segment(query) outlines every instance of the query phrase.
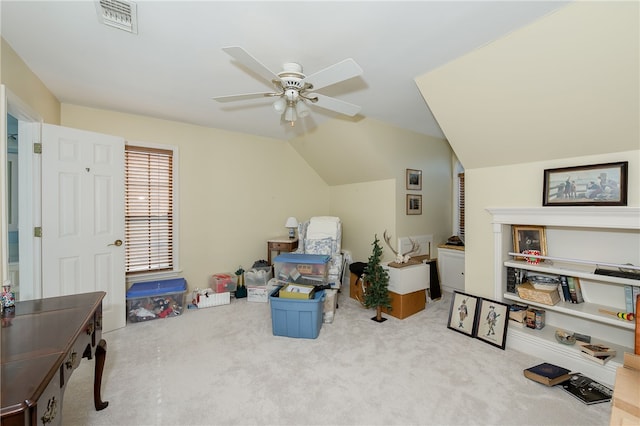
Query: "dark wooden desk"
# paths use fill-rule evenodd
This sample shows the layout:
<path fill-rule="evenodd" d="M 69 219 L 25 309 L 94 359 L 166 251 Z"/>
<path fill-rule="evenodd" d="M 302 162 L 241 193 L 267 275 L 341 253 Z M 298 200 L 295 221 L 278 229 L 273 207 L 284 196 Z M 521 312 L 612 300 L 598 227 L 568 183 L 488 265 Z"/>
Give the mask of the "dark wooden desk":
<path fill-rule="evenodd" d="M 2 318 L 1 341 L 1 401 L 0 416 L 2 426 L 61 424 L 63 394 L 72 372 L 78 367 L 83 356 L 91 360 L 95 354 L 94 405 L 97 411 L 107 407 L 108 402 L 103 402 L 100 397 L 102 376 L 106 354 L 106 342 L 101 338 L 102 328 L 102 301 L 106 292 L 94 292 L 75 295 L 20 302 L 15 305 L 14 312 L 5 311 Z"/>

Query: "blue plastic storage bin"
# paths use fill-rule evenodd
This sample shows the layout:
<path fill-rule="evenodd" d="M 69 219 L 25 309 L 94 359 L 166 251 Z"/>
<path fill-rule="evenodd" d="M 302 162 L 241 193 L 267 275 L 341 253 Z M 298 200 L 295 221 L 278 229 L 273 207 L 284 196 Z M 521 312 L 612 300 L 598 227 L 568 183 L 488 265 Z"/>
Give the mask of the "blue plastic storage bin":
<path fill-rule="evenodd" d="M 323 309 L 325 294 L 325 290 L 317 291 L 314 296 L 314 299 L 305 300 L 293 299 L 285 299 L 278 297 L 280 286 L 271 293 L 270 298 L 273 335 L 297 338 L 305 338 L 314 339 L 318 337 L 323 321 Z"/>
<path fill-rule="evenodd" d="M 154 319 L 180 315 L 184 307 L 187 289 L 187 285 L 184 278 L 134 283 L 126 293 L 127 309 L 127 317 L 130 322 L 137 322 L 146 321 Z"/>

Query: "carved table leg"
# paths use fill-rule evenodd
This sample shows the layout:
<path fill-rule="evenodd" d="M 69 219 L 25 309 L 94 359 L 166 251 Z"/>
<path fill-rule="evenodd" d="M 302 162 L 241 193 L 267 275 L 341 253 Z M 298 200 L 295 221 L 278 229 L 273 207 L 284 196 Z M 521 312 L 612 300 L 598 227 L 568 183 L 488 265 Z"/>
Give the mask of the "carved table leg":
<path fill-rule="evenodd" d="M 101 339 L 98 344 L 96 348 L 95 357 L 95 365 L 94 388 L 94 404 L 96 411 L 102 410 L 108 406 L 108 402 L 104 401 L 104 403 L 101 398 L 101 388 L 102 378 L 106 355 L 107 344 L 105 340 Z"/>

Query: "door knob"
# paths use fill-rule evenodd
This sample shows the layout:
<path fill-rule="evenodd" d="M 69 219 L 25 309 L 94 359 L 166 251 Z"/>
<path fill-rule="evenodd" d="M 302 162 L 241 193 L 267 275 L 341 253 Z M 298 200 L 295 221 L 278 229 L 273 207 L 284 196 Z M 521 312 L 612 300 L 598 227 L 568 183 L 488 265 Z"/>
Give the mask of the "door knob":
<path fill-rule="evenodd" d="M 115 242 L 107 245 L 110 246 L 114 245 L 119 247 L 120 246 L 123 244 L 122 240 L 118 239 L 114 241 Z"/>

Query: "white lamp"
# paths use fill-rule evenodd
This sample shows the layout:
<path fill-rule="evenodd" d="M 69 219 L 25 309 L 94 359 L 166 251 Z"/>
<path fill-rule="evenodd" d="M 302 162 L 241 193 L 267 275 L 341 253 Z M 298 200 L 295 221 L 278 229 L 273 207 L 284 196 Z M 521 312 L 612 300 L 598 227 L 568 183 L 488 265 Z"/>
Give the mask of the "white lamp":
<path fill-rule="evenodd" d="M 286 220 L 285 227 L 290 229 L 289 230 L 289 238 L 294 240 L 295 236 L 295 230 L 298 226 L 298 222 L 296 218 L 294 217 L 290 217 Z"/>

